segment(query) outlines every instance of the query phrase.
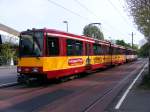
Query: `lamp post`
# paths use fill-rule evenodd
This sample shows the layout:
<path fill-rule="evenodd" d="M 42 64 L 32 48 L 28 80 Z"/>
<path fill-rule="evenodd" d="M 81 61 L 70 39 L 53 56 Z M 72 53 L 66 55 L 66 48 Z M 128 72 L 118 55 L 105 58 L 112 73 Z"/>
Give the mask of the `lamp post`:
<path fill-rule="evenodd" d="M 68 33 L 68 21 L 64 21 L 62 22 L 66 24 L 66 30 Z"/>
<path fill-rule="evenodd" d="M 101 25 L 101 23 L 91 23 L 88 25 L 91 25 L 96 24 Z"/>
<path fill-rule="evenodd" d="M 101 27 L 101 23 L 90 23 L 89 26 L 91 25 L 92 26 L 92 25 L 99 25 L 99 31 L 101 28 L 100 27 Z M 94 34 L 93 34 L 94 35 Z M 94 36 L 93 37 L 94 37 Z"/>

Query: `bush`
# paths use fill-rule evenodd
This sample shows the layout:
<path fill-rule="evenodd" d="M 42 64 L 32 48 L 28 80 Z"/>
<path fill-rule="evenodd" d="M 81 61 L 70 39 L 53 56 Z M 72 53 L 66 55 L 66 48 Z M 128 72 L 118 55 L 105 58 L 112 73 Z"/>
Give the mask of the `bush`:
<path fill-rule="evenodd" d="M 10 63 L 11 58 L 15 59 L 15 61 L 17 56 L 16 55 L 16 51 L 10 43 L 3 43 L 5 44 L 1 44 L 0 47 L 0 65 L 9 65 Z"/>
<path fill-rule="evenodd" d="M 142 78 L 142 81 L 140 85 L 141 86 L 145 88 L 150 88 L 150 74 L 147 73 L 146 72 Z"/>

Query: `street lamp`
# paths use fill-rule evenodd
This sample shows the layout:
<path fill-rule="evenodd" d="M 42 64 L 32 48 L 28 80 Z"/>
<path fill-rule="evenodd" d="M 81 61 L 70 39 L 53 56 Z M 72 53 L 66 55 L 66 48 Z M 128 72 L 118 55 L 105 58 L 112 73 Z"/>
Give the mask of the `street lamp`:
<path fill-rule="evenodd" d="M 101 23 L 90 23 L 89 25 L 98 24 L 96 25 L 101 25 Z"/>
<path fill-rule="evenodd" d="M 68 21 L 64 21 L 62 22 L 66 24 L 66 30 L 68 33 Z"/>
<path fill-rule="evenodd" d="M 101 23 L 91 23 L 88 25 L 99 25 L 99 29 L 101 29 Z"/>
<path fill-rule="evenodd" d="M 99 30 L 101 29 L 101 23 L 91 23 L 89 24 L 89 27 L 90 25 L 92 26 L 92 25 L 99 25 Z M 94 35 L 94 34 L 93 34 Z M 93 37 L 94 37 L 94 36 Z"/>
<path fill-rule="evenodd" d="M 101 23 L 91 23 L 88 25 L 99 25 L 99 29 L 101 29 Z"/>

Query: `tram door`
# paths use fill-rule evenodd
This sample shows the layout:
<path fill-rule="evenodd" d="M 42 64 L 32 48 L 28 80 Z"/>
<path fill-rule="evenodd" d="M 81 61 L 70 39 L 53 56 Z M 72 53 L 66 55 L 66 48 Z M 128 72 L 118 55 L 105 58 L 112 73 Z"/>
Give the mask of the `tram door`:
<path fill-rule="evenodd" d="M 86 61 L 86 69 L 89 70 L 91 69 L 91 61 L 90 57 L 91 53 L 91 44 L 90 43 L 86 43 L 85 45 L 85 49 Z"/>

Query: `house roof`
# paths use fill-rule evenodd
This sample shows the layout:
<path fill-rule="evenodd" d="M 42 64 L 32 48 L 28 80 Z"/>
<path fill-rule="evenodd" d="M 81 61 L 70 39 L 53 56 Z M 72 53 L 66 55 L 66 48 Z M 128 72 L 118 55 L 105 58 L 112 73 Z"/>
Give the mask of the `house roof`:
<path fill-rule="evenodd" d="M 16 30 L 12 28 L 7 26 L 0 23 L 0 30 L 4 31 L 13 35 L 18 36 L 19 35 L 19 31 Z"/>

